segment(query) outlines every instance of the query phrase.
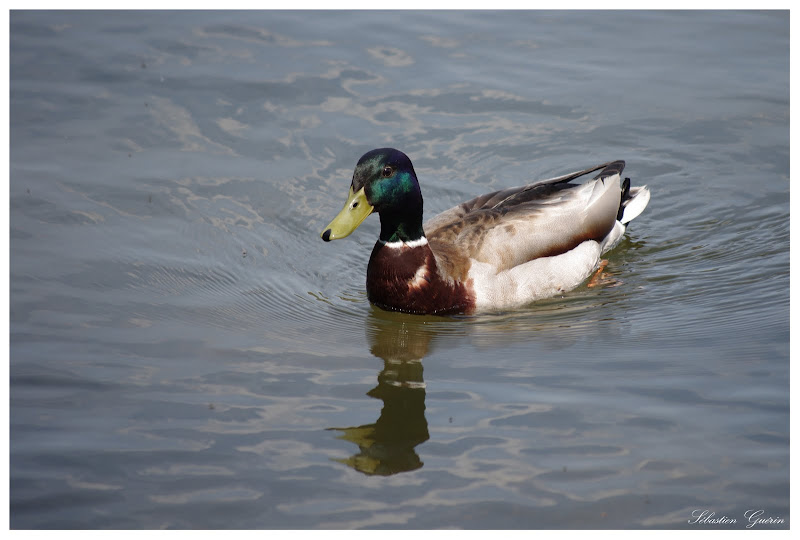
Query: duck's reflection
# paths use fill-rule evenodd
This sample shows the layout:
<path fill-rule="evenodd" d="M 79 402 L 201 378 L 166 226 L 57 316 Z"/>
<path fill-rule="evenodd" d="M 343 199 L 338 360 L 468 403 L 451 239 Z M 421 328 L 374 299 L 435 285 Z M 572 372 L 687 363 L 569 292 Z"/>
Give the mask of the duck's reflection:
<path fill-rule="evenodd" d="M 608 288 L 602 293 L 588 286 L 571 294 L 569 298 L 560 298 L 538 302 L 533 309 L 456 319 L 389 313 L 373 307 L 365 322 L 366 333 L 371 353 L 384 360 L 383 368 L 378 375 L 378 385 L 368 392 L 369 396 L 383 400 L 384 407 L 375 423 L 354 427 L 330 428 L 341 433 L 340 438 L 356 444 L 360 451 L 346 459 L 337 460 L 365 474 L 386 476 L 419 468 L 424 465 L 416 452 L 416 447 L 429 439 L 428 426 L 425 416 L 425 389 L 422 359 L 427 356 L 434 343 L 444 349 L 451 340 L 460 344 L 468 341 L 477 351 L 498 349 L 515 342 L 536 342 L 530 350 L 540 352 L 538 362 L 546 362 L 546 352 L 570 347 L 579 341 L 602 335 L 604 342 L 620 334 L 620 320 L 616 319 L 611 308 L 616 300 L 608 295 Z"/>
<path fill-rule="evenodd" d="M 354 427 L 332 429 L 342 432 L 340 438 L 358 444 L 359 452 L 346 459 L 337 460 L 365 474 L 386 476 L 420 468 L 423 464 L 415 450 L 416 446 L 429 439 L 428 426 L 425 416 L 425 389 L 422 360 L 427 353 L 434 331 L 427 326 L 431 319 L 383 312 L 374 309 L 367 321 L 367 337 L 372 354 L 384 360 L 384 368 L 378 375 L 378 385 L 367 393 L 371 397 L 381 399 L 384 404 L 380 416 L 375 423 Z"/>

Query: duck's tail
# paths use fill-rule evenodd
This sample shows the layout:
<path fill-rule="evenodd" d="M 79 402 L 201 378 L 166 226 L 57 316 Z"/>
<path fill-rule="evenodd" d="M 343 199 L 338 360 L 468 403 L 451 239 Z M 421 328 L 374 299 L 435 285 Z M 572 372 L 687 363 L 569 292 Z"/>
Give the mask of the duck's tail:
<path fill-rule="evenodd" d="M 622 184 L 622 193 L 621 202 L 617 217 L 619 222 L 625 225 L 641 214 L 646 207 L 650 199 L 650 192 L 646 185 L 644 186 L 630 187 L 630 178 L 625 178 Z"/>
<path fill-rule="evenodd" d="M 631 187 L 631 183 L 630 178 L 624 178 L 621 182 L 621 197 L 616 219 L 624 226 L 640 214 L 641 214 L 649 202 L 650 196 L 650 192 L 646 186 Z M 618 160 L 598 166 L 594 170 L 602 168 L 601 172 L 597 174 L 594 178 L 603 180 L 606 178 L 621 175 L 625 167 L 625 161 Z M 592 169 L 582 172 L 584 174 Z"/>
<path fill-rule="evenodd" d="M 601 244 L 601 253 L 605 253 L 617 245 L 622 238 L 625 232 L 628 223 L 644 211 L 650 199 L 650 193 L 647 186 L 643 186 L 631 187 L 631 183 L 630 178 L 624 178 L 621 183 L 621 200 L 614 226 L 605 238 Z M 621 173 L 623 167 L 625 162 L 613 162 L 597 176 L 603 177 Z"/>

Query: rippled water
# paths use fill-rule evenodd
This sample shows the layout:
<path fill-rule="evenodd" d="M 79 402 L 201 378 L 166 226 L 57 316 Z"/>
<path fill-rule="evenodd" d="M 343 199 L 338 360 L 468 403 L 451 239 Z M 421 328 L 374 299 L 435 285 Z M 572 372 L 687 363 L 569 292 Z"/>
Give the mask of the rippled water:
<path fill-rule="evenodd" d="M 748 509 L 789 523 L 789 12 L 13 12 L 10 16 L 10 247 L 10 507 L 12 528 L 724 528 L 717 523 L 688 523 L 699 509 L 738 520 L 729 527 L 745 529 Z M 365 267 L 379 227 L 373 217 L 347 240 L 325 245 L 317 234 L 343 204 L 353 167 L 362 152 L 390 144 L 408 153 L 422 182 L 426 218 L 474 195 L 614 159 L 627 159 L 626 175 L 652 189 L 651 204 L 608 258 L 607 281 L 513 312 L 472 317 L 436 318 L 385 313 L 368 305 L 364 290 Z"/>

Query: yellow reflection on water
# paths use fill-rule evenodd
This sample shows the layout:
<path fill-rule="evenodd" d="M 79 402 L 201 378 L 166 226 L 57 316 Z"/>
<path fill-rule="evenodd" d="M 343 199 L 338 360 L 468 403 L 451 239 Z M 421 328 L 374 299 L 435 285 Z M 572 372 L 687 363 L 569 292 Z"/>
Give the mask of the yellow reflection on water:
<path fill-rule="evenodd" d="M 367 393 L 371 397 L 382 400 L 384 404 L 379 417 L 375 423 L 352 427 L 330 429 L 341 432 L 340 438 L 356 444 L 360 450 L 348 458 L 337 460 L 365 474 L 386 476 L 402 472 L 419 469 L 423 464 L 415 450 L 416 446 L 426 441 L 429 437 L 427 421 L 425 417 L 425 387 L 423 376 L 422 358 L 427 355 L 434 330 L 425 324 L 429 319 L 373 310 L 372 316 L 367 318 L 366 331 L 371 353 L 384 360 L 384 366 L 378 375 L 378 385 Z"/>

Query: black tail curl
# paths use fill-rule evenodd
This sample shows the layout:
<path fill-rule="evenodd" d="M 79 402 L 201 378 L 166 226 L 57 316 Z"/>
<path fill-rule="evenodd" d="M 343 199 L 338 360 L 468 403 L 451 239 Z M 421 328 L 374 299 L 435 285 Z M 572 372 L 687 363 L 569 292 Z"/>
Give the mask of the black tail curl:
<path fill-rule="evenodd" d="M 621 220 L 624 213 L 624 208 L 627 201 L 631 199 L 630 192 L 630 185 L 631 181 L 630 178 L 625 178 L 622 183 L 621 188 L 621 195 L 620 204 L 617 215 L 617 221 Z"/>

